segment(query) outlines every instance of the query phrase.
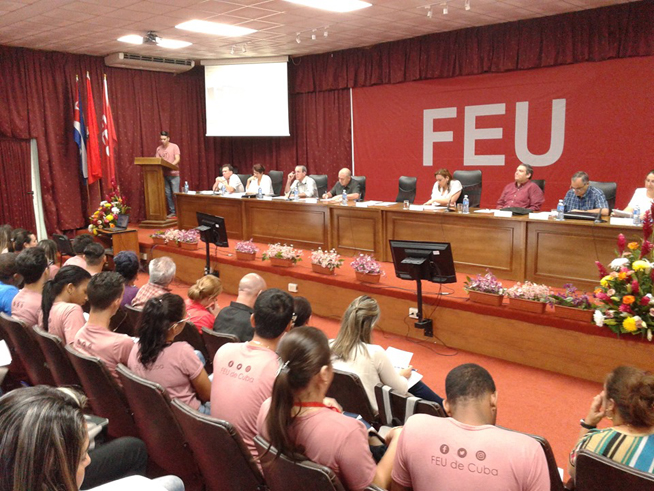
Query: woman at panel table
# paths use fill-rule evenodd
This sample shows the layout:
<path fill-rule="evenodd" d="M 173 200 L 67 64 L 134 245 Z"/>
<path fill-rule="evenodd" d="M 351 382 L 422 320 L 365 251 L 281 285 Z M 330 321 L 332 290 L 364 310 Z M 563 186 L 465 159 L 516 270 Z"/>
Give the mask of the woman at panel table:
<path fill-rule="evenodd" d="M 574 479 L 577 452 L 584 449 L 609 458 L 615 461 L 642 471 L 651 473 L 654 466 L 654 375 L 634 367 L 622 366 L 615 369 L 607 376 L 604 386 L 604 390 L 593 399 L 587 416 L 580 421 L 582 428 L 579 442 L 570 455 L 569 472 Z M 612 421 L 612 426 L 600 429 L 596 427 L 604 417 Z"/>
<path fill-rule="evenodd" d="M 269 175 L 264 174 L 266 168 L 261 164 L 254 164 L 253 169 L 253 176 L 249 177 L 246 184 L 246 194 L 257 194 L 260 187 L 263 195 L 273 195 L 272 181 Z"/>
<path fill-rule="evenodd" d="M 457 180 L 453 180 L 449 170 L 442 168 L 435 173 L 435 177 L 436 181 L 432 190 L 431 199 L 424 204 L 427 205 L 447 205 L 456 201 L 461 193 L 462 189 L 461 183 Z"/>
<path fill-rule="evenodd" d="M 637 188 L 628 205 L 624 210 L 626 212 L 633 212 L 634 208 L 638 206 L 642 217 L 646 211 L 650 209 L 654 200 L 654 169 L 647 174 L 645 181 L 645 188 Z"/>

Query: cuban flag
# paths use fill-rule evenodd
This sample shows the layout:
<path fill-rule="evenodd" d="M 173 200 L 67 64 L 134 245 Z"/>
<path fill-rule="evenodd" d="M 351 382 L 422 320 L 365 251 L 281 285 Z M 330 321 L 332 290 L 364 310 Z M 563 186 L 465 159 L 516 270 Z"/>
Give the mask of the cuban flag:
<path fill-rule="evenodd" d="M 76 90 L 77 96 L 74 108 L 74 139 L 79 148 L 80 161 L 81 171 L 86 184 L 88 177 L 87 152 L 86 147 L 86 137 L 87 131 L 84 122 L 84 115 L 81 106 L 80 92 L 79 88 L 78 79 L 76 75 Z"/>

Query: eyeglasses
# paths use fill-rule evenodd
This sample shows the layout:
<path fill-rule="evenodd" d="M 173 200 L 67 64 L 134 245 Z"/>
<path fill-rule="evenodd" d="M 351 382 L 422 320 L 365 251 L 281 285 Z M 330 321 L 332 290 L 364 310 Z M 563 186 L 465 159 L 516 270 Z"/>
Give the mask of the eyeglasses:
<path fill-rule="evenodd" d="M 190 316 L 174 323 L 170 326 L 169 330 L 174 328 L 178 325 L 181 324 L 185 324 L 191 320 L 191 318 Z"/>
<path fill-rule="evenodd" d="M 580 191 L 588 187 L 588 184 L 581 184 L 583 185 L 579 187 L 571 186 L 569 187 L 574 191 Z"/>

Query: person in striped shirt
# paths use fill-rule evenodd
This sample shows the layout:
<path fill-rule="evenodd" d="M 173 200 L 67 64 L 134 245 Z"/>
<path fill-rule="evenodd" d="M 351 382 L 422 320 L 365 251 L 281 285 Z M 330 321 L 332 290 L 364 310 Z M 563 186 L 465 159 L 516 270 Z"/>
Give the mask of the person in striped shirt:
<path fill-rule="evenodd" d="M 582 428 L 580 439 L 570 456 L 569 473 L 574 478 L 576 455 L 580 450 L 585 449 L 641 471 L 654 473 L 654 375 L 634 367 L 622 366 L 615 369 L 607 376 L 603 391 L 593 399 L 587 416 L 580 421 Z M 613 422 L 612 426 L 600 430 L 596 427 L 605 417 Z"/>

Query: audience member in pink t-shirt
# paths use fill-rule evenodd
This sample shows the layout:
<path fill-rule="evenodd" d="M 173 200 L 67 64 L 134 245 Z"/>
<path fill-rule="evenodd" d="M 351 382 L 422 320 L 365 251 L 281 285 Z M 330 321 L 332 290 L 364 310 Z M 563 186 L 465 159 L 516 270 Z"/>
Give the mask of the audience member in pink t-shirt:
<path fill-rule="evenodd" d="M 83 254 L 79 255 L 78 255 L 71 257 L 64 262 L 63 266 L 76 266 L 84 268 L 86 268 L 86 262 L 84 258 Z"/>
<path fill-rule="evenodd" d="M 220 348 L 214 357 L 214 374 L 211 393 L 211 416 L 226 420 L 232 423 L 253 455 L 257 455 L 253 441 L 257 431 L 256 422 L 262 403 L 271 396 L 273 383 L 279 367 L 278 357 L 275 352 L 278 342 L 291 325 L 293 312 L 293 299 L 289 294 L 278 289 L 269 289 L 259 295 L 254 306 L 254 338 L 246 343 L 229 343 Z"/>
<path fill-rule="evenodd" d="M 488 491 L 550 491 L 550 482 L 547 464 L 544 453 L 537 441 L 529 436 L 494 426 L 497 413 L 497 394 L 492 377 L 486 370 L 476 364 L 465 364 L 453 369 L 446 378 L 446 395 L 445 408 L 451 418 L 441 418 L 425 415 L 414 415 L 408 419 L 400 436 L 392 473 L 393 491 L 411 490 L 424 491 L 435 489 L 447 491 L 483 490 Z"/>
<path fill-rule="evenodd" d="M 195 284 L 190 287 L 188 291 L 188 299 L 186 303 L 187 311 L 191 321 L 201 333 L 203 326 L 211 330 L 213 327 L 216 315 L 219 309 L 216 303 L 217 298 L 222 291 L 222 284 L 220 279 L 213 275 L 206 275 L 198 280 Z"/>
<path fill-rule="evenodd" d="M 12 302 L 12 316 L 22 321 L 30 328 L 40 323 L 42 294 L 43 286 L 48 278 L 48 262 L 43 250 L 36 247 L 31 247 L 20 252 L 16 258 L 16 268 L 18 272 L 23 278 L 25 282 L 25 286 L 17 293 Z"/>
<path fill-rule="evenodd" d="M 185 342 L 173 342 L 175 337 L 182 332 L 188 319 L 182 297 L 174 294 L 167 293 L 160 297 L 150 299 L 144 307 L 139 328 L 139 342 L 132 349 L 127 365 L 135 374 L 164 386 L 170 397 L 178 399 L 191 407 L 209 415 L 208 407 L 202 403 L 209 402 L 211 391 L 211 382 L 200 360 L 190 345 Z"/>
<path fill-rule="evenodd" d="M 114 272 L 102 272 L 92 277 L 88 284 L 87 291 L 88 300 L 91 308 L 88 321 L 77 333 L 74 339 L 73 347 L 83 353 L 100 358 L 120 385 L 116 371 L 116 367 L 119 363 L 126 364 L 135 342 L 129 336 L 112 332 L 109 327 L 111 319 L 119 308 L 124 288 L 124 282 L 122 276 Z"/>
<path fill-rule="evenodd" d="M 331 361 L 331 353 L 325 333 L 315 328 L 305 326 L 293 329 L 279 344 L 278 351 L 283 364 L 274 384 L 272 398 L 266 401 L 262 407 L 257 420 L 257 430 L 281 453 L 289 457 L 300 452 L 316 463 L 329 467 L 337 475 L 344 487 L 350 490 L 361 490 L 373 483 L 386 489 L 390 482 L 391 468 L 397 445 L 397 437 L 391 432 L 389 447 L 377 466 L 369 447 L 367 431 L 362 422 L 342 414 L 337 402 L 325 397 L 334 376 Z"/>
<path fill-rule="evenodd" d="M 76 255 L 68 259 L 64 262 L 63 266 L 75 265 L 86 269 L 86 262 L 83 255 L 85 247 L 90 243 L 94 242 L 94 237 L 90 234 L 81 234 L 76 236 L 71 242 L 72 248 Z"/>
<path fill-rule="evenodd" d="M 91 275 L 85 270 L 77 266 L 64 266 L 57 274 L 54 279 L 46 282 L 43 289 L 42 303 L 43 317 L 43 329 L 48 332 L 57 336 L 66 344 L 72 344 L 77 333 L 86 322 L 83 313 L 82 307 L 87 301 L 86 291 Z"/>

